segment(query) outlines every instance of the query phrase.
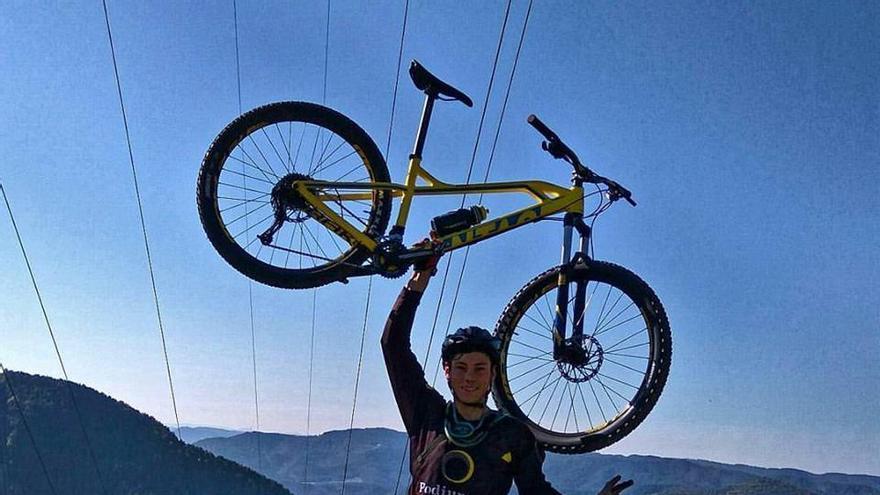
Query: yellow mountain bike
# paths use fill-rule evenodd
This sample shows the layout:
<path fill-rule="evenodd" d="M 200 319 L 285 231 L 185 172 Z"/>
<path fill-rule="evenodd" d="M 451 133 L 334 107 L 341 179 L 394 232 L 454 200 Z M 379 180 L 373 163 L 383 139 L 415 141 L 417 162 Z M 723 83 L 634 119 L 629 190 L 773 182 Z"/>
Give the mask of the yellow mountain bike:
<path fill-rule="evenodd" d="M 527 121 L 547 139 L 541 144 L 553 157 L 567 161 L 574 169 L 569 188 L 540 181 L 503 182 L 465 185 L 443 183 L 422 167 L 422 153 L 435 100 L 457 100 L 472 107 L 470 98 L 413 61 L 409 70 L 414 84 L 425 93 L 425 103 L 404 183 L 392 183 L 383 157 L 372 139 L 354 122 L 330 108 L 303 102 L 279 102 L 259 107 L 238 117 L 219 134 L 206 153 L 196 186 L 199 214 L 209 240 L 228 263 L 251 279 L 280 288 L 310 288 L 363 275 L 402 276 L 418 259 L 481 242 L 527 224 L 562 214 L 563 240 L 561 263 L 532 279 L 509 301 L 494 330 L 502 341 L 501 366 L 492 391 L 498 406 L 527 423 L 546 450 L 568 453 L 592 451 L 609 445 L 632 431 L 655 405 L 666 381 L 671 359 L 671 335 L 665 311 L 651 288 L 636 275 L 622 267 L 589 258 L 591 228 L 583 219 L 596 217 L 621 198 L 635 205 L 627 188 L 588 169 L 562 140 L 533 114 Z M 405 246 L 403 239 L 412 199 L 419 195 L 521 193 L 535 200 L 531 206 L 487 220 L 487 211 L 478 205 L 440 215 L 432 220 L 433 245 Z M 584 183 L 598 187 L 599 206 L 589 214 L 584 214 Z M 401 199 L 396 221 L 386 235 L 394 198 Z M 571 249 L 574 232 L 581 238 L 576 250 Z"/>

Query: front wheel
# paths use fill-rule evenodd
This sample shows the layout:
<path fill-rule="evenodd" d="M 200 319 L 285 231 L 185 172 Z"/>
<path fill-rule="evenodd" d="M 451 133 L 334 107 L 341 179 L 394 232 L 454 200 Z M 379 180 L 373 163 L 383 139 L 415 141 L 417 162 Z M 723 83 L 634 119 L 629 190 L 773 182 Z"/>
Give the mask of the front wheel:
<path fill-rule="evenodd" d="M 279 102 L 256 108 L 235 119 L 218 135 L 207 152 L 200 170 L 197 187 L 198 210 L 207 237 L 222 257 L 240 272 L 257 281 L 280 288 L 310 288 L 343 279 L 367 259 L 369 252 L 363 246 L 353 245 L 317 220 L 306 203 L 291 192 L 296 181 L 324 181 L 330 190 L 340 192 L 344 187 L 333 188 L 333 183 L 361 183 L 365 185 L 391 182 L 385 162 L 373 140 L 354 122 L 334 110 L 315 104 L 300 102 Z M 391 193 L 387 190 L 374 189 L 368 198 L 332 201 L 325 203 L 341 217 L 372 238 L 380 238 L 388 224 L 391 208 Z"/>
<path fill-rule="evenodd" d="M 502 342 L 500 369 L 492 390 L 497 405 L 526 423 L 542 447 L 553 452 L 573 454 L 598 450 L 618 441 L 639 425 L 655 405 L 663 389 L 670 370 L 672 346 L 669 324 L 663 307 L 651 288 L 635 274 L 620 266 L 605 262 L 590 261 L 570 267 L 555 267 L 537 276 L 522 288 L 507 305 L 496 326 L 495 332 Z M 572 325 L 579 320 L 583 323 L 582 336 L 569 340 L 578 358 L 560 352 L 555 358 L 552 333 L 560 274 L 563 269 L 568 270 L 569 297 L 566 336 L 573 337 Z M 584 287 L 583 311 L 573 315 L 578 283 Z"/>

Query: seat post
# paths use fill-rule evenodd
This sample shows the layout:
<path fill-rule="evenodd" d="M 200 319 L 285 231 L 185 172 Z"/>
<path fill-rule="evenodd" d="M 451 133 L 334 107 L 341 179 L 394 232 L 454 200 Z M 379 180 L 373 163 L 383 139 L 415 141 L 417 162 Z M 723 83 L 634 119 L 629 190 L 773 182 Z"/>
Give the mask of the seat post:
<path fill-rule="evenodd" d="M 413 156 L 421 158 L 423 149 L 436 95 L 436 94 L 430 91 L 426 91 L 426 97 L 420 122 L 419 129 L 417 133 L 415 144 L 413 152 Z"/>

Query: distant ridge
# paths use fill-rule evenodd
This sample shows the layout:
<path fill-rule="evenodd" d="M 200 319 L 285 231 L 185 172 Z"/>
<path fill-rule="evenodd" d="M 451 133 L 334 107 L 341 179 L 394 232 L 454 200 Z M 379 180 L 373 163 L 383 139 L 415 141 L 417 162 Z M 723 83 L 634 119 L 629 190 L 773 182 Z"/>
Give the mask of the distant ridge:
<path fill-rule="evenodd" d="M 96 456 L 104 486 L 110 495 L 180 495 L 184 494 L 251 495 L 291 495 L 282 486 L 244 467 L 178 440 L 165 426 L 121 402 L 82 385 L 71 384 Z M 0 493 L 7 495 L 40 495 L 52 493 L 6 383 L 7 376 L 13 386 L 57 494 L 62 495 L 102 494 L 103 490 L 85 443 L 65 381 L 8 370 L 6 375 L 0 375 L 0 475 Z"/>
<path fill-rule="evenodd" d="M 180 436 L 183 441 L 190 444 L 194 444 L 199 441 L 208 438 L 226 438 L 243 433 L 242 431 L 212 427 L 190 426 L 181 426 L 180 431 Z M 165 425 L 177 436 L 176 427 Z"/>
<path fill-rule="evenodd" d="M 673 459 L 640 455 L 621 456 L 594 453 L 574 456 L 548 455 L 544 472 L 556 488 L 567 495 L 595 495 L 607 479 L 618 473 L 637 481 L 624 495 L 880 495 L 880 477 L 864 475 L 826 474 L 820 475 L 794 469 L 771 469 L 687 459 Z M 308 439 L 310 461 L 308 483 L 304 483 L 306 437 L 295 435 L 248 433 L 226 438 L 203 439 L 196 445 L 257 470 L 255 437 L 260 436 L 262 459 L 259 472 L 281 483 L 293 492 L 314 495 L 334 495 L 339 493 L 346 445 L 348 437 L 347 431 L 331 431 Z M 346 493 L 361 495 L 393 492 L 406 439 L 404 433 L 382 428 L 353 430 Z M 401 484 L 408 483 L 408 470 L 405 464 Z"/>

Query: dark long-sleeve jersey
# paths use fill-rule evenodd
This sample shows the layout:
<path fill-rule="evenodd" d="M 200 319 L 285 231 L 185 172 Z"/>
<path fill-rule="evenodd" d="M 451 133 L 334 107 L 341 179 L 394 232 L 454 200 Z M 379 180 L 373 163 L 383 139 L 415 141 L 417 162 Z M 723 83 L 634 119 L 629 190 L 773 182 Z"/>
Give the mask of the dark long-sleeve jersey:
<path fill-rule="evenodd" d="M 470 447 L 460 447 L 450 442 L 445 435 L 444 429 L 447 401 L 426 382 L 423 370 L 411 349 L 410 340 L 411 330 L 421 294 L 404 288 L 391 311 L 382 338 L 382 347 L 391 384 L 410 442 L 410 469 L 413 480 L 408 493 L 438 495 L 503 495 L 508 493 L 514 480 L 521 495 L 555 495 L 560 494 L 546 480 L 542 472 L 543 452 L 538 448 L 534 437 L 527 427 L 514 418 L 506 416 L 495 422 L 482 442 Z"/>

